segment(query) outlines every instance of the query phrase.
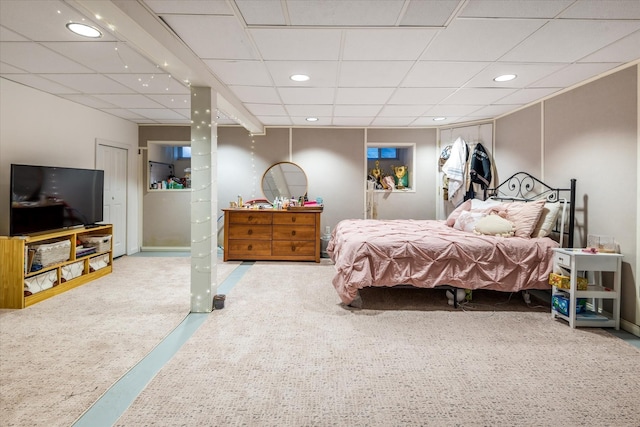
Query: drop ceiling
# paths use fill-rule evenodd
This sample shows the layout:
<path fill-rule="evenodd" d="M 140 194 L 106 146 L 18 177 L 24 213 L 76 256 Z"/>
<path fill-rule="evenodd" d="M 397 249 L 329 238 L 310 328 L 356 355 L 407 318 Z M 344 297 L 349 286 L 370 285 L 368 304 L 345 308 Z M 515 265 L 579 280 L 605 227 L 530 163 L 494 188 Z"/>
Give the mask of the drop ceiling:
<path fill-rule="evenodd" d="M 1 0 L 0 5 L 0 77 L 142 124 L 190 124 L 190 85 L 212 87 L 217 94 L 220 124 L 237 123 L 256 133 L 268 126 L 425 127 L 477 121 L 497 117 L 600 75 L 640 61 L 640 1 L 634 0 L 341 0 L 104 0 Z M 65 26 L 69 21 L 90 23 L 104 34 L 98 40 L 73 35 Z M 492 79 L 506 73 L 518 75 L 513 81 L 498 83 Z M 311 80 L 304 82 L 291 81 L 291 74 L 308 74 Z"/>

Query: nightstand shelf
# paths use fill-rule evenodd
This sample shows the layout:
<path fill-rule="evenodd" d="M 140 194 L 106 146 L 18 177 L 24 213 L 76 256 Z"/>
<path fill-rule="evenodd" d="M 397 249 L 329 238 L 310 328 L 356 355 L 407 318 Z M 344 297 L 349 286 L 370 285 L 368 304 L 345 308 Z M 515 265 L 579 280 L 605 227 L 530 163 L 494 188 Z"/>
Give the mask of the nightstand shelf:
<path fill-rule="evenodd" d="M 620 320 L 620 309 L 621 269 L 622 255 L 614 253 L 591 253 L 585 252 L 581 249 L 575 249 L 555 248 L 554 253 L 554 271 L 560 270 L 570 277 L 570 289 L 553 286 L 552 296 L 561 295 L 569 299 L 569 306 L 567 315 L 560 312 L 552 306 L 551 312 L 552 318 L 559 318 L 568 322 L 571 328 L 580 327 L 612 327 L 619 330 Z M 594 279 L 584 291 L 577 288 L 578 271 L 592 274 Z M 602 277 L 602 272 L 613 272 L 612 288 L 603 286 Z M 577 299 L 587 299 L 587 311 L 582 313 L 576 313 Z M 612 308 L 610 312 L 605 311 L 603 303 L 610 299 Z"/>

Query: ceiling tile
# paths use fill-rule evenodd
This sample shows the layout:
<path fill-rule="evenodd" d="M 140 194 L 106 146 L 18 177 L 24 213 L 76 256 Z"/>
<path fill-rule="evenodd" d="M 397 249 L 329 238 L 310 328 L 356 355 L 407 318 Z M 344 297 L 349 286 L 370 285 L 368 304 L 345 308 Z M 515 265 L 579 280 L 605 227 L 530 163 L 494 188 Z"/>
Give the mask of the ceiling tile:
<path fill-rule="evenodd" d="M 126 43 L 120 42 L 63 42 L 43 43 L 43 45 L 56 52 L 79 63 L 85 64 L 88 67 L 97 72 L 106 73 L 121 73 L 125 72 L 148 73 L 153 73 L 158 71 L 157 65 L 150 62 L 135 51 L 130 48 Z"/>
<path fill-rule="evenodd" d="M 357 117 L 373 117 L 377 115 L 380 111 L 382 107 L 382 104 L 378 105 L 339 105 L 335 106 L 334 110 L 334 114 L 338 116 Z"/>
<path fill-rule="evenodd" d="M 276 1 L 237 0 L 235 2 L 241 14 L 244 21 L 248 26 L 263 25 L 284 25 L 287 23 L 282 6 L 282 2 Z"/>
<path fill-rule="evenodd" d="M 341 30 L 321 29 L 250 29 L 248 30 L 261 54 L 263 60 L 267 61 L 274 60 L 293 60 L 297 61 L 316 60 L 339 60 L 341 41 Z"/>
<path fill-rule="evenodd" d="M 476 105 L 444 105 L 440 104 L 442 105 L 437 105 L 425 112 L 424 115 L 427 115 L 437 117 L 447 117 L 458 116 L 462 117 L 467 115 L 479 109 L 482 106 Z"/>
<path fill-rule="evenodd" d="M 312 0 L 301 1 L 297 0 L 288 0 L 286 3 L 291 25 L 300 26 L 395 26 L 402 9 L 404 1 L 384 0 L 376 0 L 375 7 L 371 7 L 369 2 L 358 0 L 342 0 L 338 1 Z"/>
<path fill-rule="evenodd" d="M 0 41 L 28 41 L 30 40 L 26 38 L 22 36 L 21 36 L 5 27 L 0 26 Z"/>
<path fill-rule="evenodd" d="M 76 94 L 61 94 L 60 97 L 67 99 L 74 102 L 88 106 L 92 108 L 101 109 L 112 108 L 116 108 L 116 106 L 112 104 L 108 103 L 104 101 L 88 95 Z"/>
<path fill-rule="evenodd" d="M 452 15 L 460 3 L 460 0 L 448 0 L 430 1 L 413 0 L 409 4 L 407 9 L 400 23 L 401 26 L 444 26 Z"/>
<path fill-rule="evenodd" d="M 245 106 L 251 113 L 257 116 L 286 116 L 287 113 L 283 106 L 279 104 L 258 104 L 246 103 Z"/>
<path fill-rule="evenodd" d="M 550 22 L 500 59 L 504 61 L 525 62 L 559 62 L 570 63 L 579 60 L 594 51 L 602 48 L 640 29 L 640 22 L 628 21 L 618 21 L 614 22 L 600 21 L 556 20 Z"/>
<path fill-rule="evenodd" d="M 594 76 L 609 70 L 615 66 L 615 64 L 605 63 L 578 63 L 566 67 L 538 81 L 531 85 L 533 87 L 548 87 L 563 88 L 575 85 Z"/>
<path fill-rule="evenodd" d="M 434 105 L 425 104 L 420 105 L 388 105 L 382 108 L 380 112 L 379 117 L 399 117 L 420 116 Z"/>
<path fill-rule="evenodd" d="M 68 74 L 49 74 L 45 75 L 46 78 L 72 89 L 77 92 L 86 93 L 119 94 L 123 94 L 132 93 L 132 90 L 100 74 Z M 69 93 L 68 91 L 61 93 Z"/>
<path fill-rule="evenodd" d="M 461 88 L 443 101 L 442 104 L 447 105 L 475 105 L 490 104 L 516 91 L 515 89 L 497 88 Z"/>
<path fill-rule="evenodd" d="M 283 102 L 286 104 L 332 104 L 333 102 L 335 89 L 331 88 L 297 88 L 285 87 L 278 90 Z"/>
<path fill-rule="evenodd" d="M 349 30 L 345 32 L 345 41 L 342 60 L 415 60 L 419 58 L 422 53 L 436 34 L 437 30 L 425 29 L 397 29 L 391 30 L 387 29 Z"/>
<path fill-rule="evenodd" d="M 488 17 L 495 18 L 553 18 L 574 2 L 574 0 L 538 0 L 534 1 L 526 0 L 483 0 L 467 2 L 459 15 L 460 17 L 475 18 L 484 18 Z"/>
<path fill-rule="evenodd" d="M 634 61 L 640 56 L 640 31 L 637 31 L 632 34 L 606 46 L 592 54 L 583 57 L 579 62 L 600 62 L 623 63 Z"/>
<path fill-rule="evenodd" d="M 295 116 L 302 116 L 307 117 L 311 116 L 318 117 L 322 116 L 325 117 L 332 115 L 332 105 L 287 105 L 286 109 L 288 113 L 292 118 Z"/>
<path fill-rule="evenodd" d="M 60 94 L 64 93 L 69 94 L 77 92 L 72 89 L 59 84 L 35 74 L 9 74 L 2 77 L 42 91 L 53 94 Z"/>
<path fill-rule="evenodd" d="M 341 66 L 338 85 L 340 87 L 396 87 L 403 79 L 412 65 L 412 61 L 344 61 Z"/>
<path fill-rule="evenodd" d="M 525 105 L 548 96 L 558 91 L 558 88 L 524 88 L 526 89 L 521 89 L 495 102 L 495 104 L 504 105 L 511 105 L 511 109 L 515 105 Z"/>
<path fill-rule="evenodd" d="M 138 121 L 145 118 L 135 113 L 134 113 L 128 109 L 124 108 L 116 108 L 114 109 L 103 109 L 101 110 L 105 112 L 113 115 L 119 117 L 130 120 L 135 120 L 136 122 L 140 122 Z"/>
<path fill-rule="evenodd" d="M 257 119 L 262 123 L 267 126 L 289 126 L 293 124 L 289 117 L 285 115 L 281 116 L 266 116 L 256 115 Z"/>
<path fill-rule="evenodd" d="M 272 82 L 268 70 L 263 62 L 254 60 L 206 60 L 204 61 L 219 79 L 227 85 L 262 86 L 272 85 Z"/>
<path fill-rule="evenodd" d="M 411 124 L 414 126 L 440 126 L 445 125 L 450 123 L 454 123 L 461 119 L 461 117 L 447 117 L 443 120 L 434 121 L 435 118 L 439 118 L 443 116 L 423 116 L 418 118 Z"/>
<path fill-rule="evenodd" d="M 393 93 L 395 89 L 393 88 L 338 88 L 336 94 L 336 104 L 368 105 L 373 104 L 377 104 L 381 105 L 386 103 L 389 98 Z"/>
<path fill-rule="evenodd" d="M 131 74 L 105 74 L 110 78 L 128 87 L 137 92 L 148 94 L 189 94 L 189 89 L 176 79 L 167 74 L 158 73 L 152 74 L 133 73 Z"/>
<path fill-rule="evenodd" d="M 559 16 L 563 18 L 605 19 L 618 19 L 622 20 L 635 19 L 640 19 L 640 3 L 636 0 L 595 1 L 587 1 L 583 0 L 575 3 Z"/>
<path fill-rule="evenodd" d="M 5 63 L 4 62 L 0 62 L 0 74 L 24 74 L 27 72 L 26 71 L 13 66 Z"/>
<path fill-rule="evenodd" d="M 465 116 L 466 118 L 470 118 L 475 120 L 479 118 L 490 118 L 499 116 L 514 111 L 519 107 L 516 105 L 490 105 L 490 106 L 479 108 L 473 112 Z"/>
<path fill-rule="evenodd" d="M 255 103 L 270 104 L 281 103 L 280 98 L 277 90 L 271 86 L 267 87 L 245 86 L 230 86 L 230 88 L 233 92 L 242 102 L 249 103 Z"/>
<path fill-rule="evenodd" d="M 158 108 L 162 108 L 162 105 L 154 101 L 143 95 L 137 94 L 100 94 L 95 96 L 100 99 L 124 109 L 135 109 Z"/>
<path fill-rule="evenodd" d="M 144 0 L 145 4 L 158 14 L 183 14 L 187 15 L 192 14 L 223 15 L 233 15 L 233 11 L 225 1 L 182 0 Z"/>
<path fill-rule="evenodd" d="M 177 94 L 164 95 L 154 94 L 146 95 L 151 99 L 168 108 L 175 109 L 173 110 L 185 109 L 185 108 L 190 110 L 190 94 L 183 94 L 185 95 Z"/>
<path fill-rule="evenodd" d="M 38 44 L 30 42 L 0 42 L 0 51 L 2 54 L 2 61 L 8 63 L 32 73 L 86 73 L 93 71 L 76 62 L 68 59 Z"/>
<path fill-rule="evenodd" d="M 454 62 L 420 61 L 414 65 L 405 78 L 402 83 L 402 87 L 441 87 L 456 88 L 465 84 L 466 82 L 491 63 L 489 62 Z"/>
<path fill-rule="evenodd" d="M 254 51 L 251 42 L 238 22 L 235 17 L 229 16 L 199 15 L 163 15 L 162 17 L 167 23 L 190 48 L 200 57 L 204 59 L 258 59 Z M 213 27 L 216 31 L 210 31 Z"/>
<path fill-rule="evenodd" d="M 185 118 L 175 111 L 168 109 L 163 108 L 153 109 L 138 109 L 134 108 L 130 110 L 136 114 L 140 115 L 140 116 L 155 120 L 177 120 Z"/>
<path fill-rule="evenodd" d="M 447 97 L 453 94 L 456 89 L 448 88 L 399 88 L 389 100 L 388 104 L 430 104 L 434 105 L 437 104 Z"/>
<path fill-rule="evenodd" d="M 475 20 L 455 20 L 445 31 L 441 31 L 423 55 L 422 60 L 469 61 L 495 61 L 543 25 L 546 21 L 540 20 L 492 20 L 479 19 Z"/>
<path fill-rule="evenodd" d="M 365 127 L 370 126 L 371 122 L 373 121 L 374 117 L 334 117 L 332 120 L 332 124 L 335 126 L 342 126 L 361 127 Z"/>

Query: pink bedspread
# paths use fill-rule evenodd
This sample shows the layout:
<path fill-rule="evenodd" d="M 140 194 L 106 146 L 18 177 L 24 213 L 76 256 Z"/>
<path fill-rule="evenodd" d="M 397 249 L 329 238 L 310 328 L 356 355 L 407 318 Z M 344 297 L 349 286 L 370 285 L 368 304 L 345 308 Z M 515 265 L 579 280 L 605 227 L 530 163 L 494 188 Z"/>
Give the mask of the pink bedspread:
<path fill-rule="evenodd" d="M 527 289 L 549 289 L 548 276 L 552 269 L 552 248 L 560 246 L 551 238 L 532 238 L 483 236 L 457 230 L 446 225 L 444 221 L 430 220 L 344 220 L 337 225 L 328 244 L 327 250 L 335 264 L 337 272 L 333 280 L 333 284 L 343 302 L 349 304 L 356 298 L 359 289 L 371 286 L 392 286 L 404 284 L 428 288 L 445 285 L 468 289 L 487 289 L 512 292 Z"/>

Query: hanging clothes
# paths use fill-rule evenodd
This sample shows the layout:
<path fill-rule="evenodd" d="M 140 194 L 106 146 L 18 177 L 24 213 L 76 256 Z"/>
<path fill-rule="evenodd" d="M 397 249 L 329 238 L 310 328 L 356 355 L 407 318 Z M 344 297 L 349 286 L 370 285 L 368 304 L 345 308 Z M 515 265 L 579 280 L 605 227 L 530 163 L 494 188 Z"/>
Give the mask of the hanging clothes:
<path fill-rule="evenodd" d="M 469 177 L 470 183 L 465 199 L 476 198 L 476 190 L 482 191 L 482 199 L 486 199 L 486 189 L 489 187 L 492 180 L 492 167 L 491 158 L 487 151 L 482 144 L 478 142 L 475 146 L 469 163 Z"/>
<path fill-rule="evenodd" d="M 443 165 L 442 170 L 448 179 L 448 196 L 449 200 L 454 206 L 458 206 L 464 199 L 466 190 L 466 174 L 465 172 L 468 154 L 468 147 L 465 141 L 459 136 L 451 146 L 449 157 Z"/>

